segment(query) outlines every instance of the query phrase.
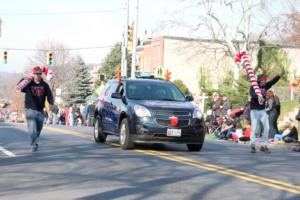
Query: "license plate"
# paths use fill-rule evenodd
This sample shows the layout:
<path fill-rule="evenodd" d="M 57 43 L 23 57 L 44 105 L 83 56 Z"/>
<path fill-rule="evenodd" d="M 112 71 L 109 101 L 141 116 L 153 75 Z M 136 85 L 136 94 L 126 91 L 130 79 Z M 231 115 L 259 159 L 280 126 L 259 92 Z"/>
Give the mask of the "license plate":
<path fill-rule="evenodd" d="M 167 136 L 171 136 L 180 137 L 181 135 L 181 129 L 167 129 Z"/>

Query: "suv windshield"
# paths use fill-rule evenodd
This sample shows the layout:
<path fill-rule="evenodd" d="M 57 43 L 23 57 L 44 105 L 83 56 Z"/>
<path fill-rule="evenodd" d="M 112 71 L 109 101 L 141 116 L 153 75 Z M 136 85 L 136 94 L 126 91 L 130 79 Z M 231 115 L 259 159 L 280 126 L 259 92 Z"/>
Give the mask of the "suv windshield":
<path fill-rule="evenodd" d="M 156 100 L 175 101 L 185 101 L 185 97 L 179 90 L 175 85 L 167 83 L 161 82 L 148 82 L 136 81 L 134 82 L 128 82 L 126 85 L 126 90 L 127 98 L 135 100 Z"/>

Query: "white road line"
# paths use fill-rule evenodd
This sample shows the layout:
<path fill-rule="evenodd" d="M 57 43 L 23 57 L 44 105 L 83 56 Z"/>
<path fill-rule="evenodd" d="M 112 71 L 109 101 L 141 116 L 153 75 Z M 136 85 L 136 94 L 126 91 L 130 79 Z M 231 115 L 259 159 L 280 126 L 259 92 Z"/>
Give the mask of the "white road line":
<path fill-rule="evenodd" d="M 13 153 L 9 151 L 3 147 L 0 146 L 0 151 L 1 151 L 8 156 L 13 157 L 17 156 Z"/>

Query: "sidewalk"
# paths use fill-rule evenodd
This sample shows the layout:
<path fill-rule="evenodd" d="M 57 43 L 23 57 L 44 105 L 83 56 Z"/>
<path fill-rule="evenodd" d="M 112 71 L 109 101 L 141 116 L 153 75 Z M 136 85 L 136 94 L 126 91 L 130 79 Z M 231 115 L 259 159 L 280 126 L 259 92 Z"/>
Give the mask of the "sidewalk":
<path fill-rule="evenodd" d="M 280 142 L 274 142 L 268 143 L 268 146 L 272 148 L 280 149 L 280 148 L 284 149 L 288 149 L 292 150 L 293 147 L 300 147 L 300 143 L 299 142 L 297 143 L 285 143 L 282 141 L 278 141 Z M 231 143 L 245 145 L 249 145 L 249 142 L 239 142 L 237 143 L 235 142 L 231 139 L 227 140 L 215 139 L 211 139 L 209 134 L 208 136 L 206 133 L 205 140 L 217 141 Z"/>

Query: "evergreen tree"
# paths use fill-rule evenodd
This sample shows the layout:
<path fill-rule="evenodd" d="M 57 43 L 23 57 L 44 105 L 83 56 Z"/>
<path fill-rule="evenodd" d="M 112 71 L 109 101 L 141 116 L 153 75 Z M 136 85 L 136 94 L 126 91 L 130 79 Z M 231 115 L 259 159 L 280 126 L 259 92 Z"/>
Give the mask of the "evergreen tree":
<path fill-rule="evenodd" d="M 233 83 L 234 81 L 233 77 L 233 73 L 232 71 L 228 71 L 222 85 L 219 90 L 213 89 L 209 89 L 205 91 L 210 98 L 213 93 L 214 92 L 218 92 L 222 95 L 224 95 L 224 94 L 230 99 L 232 103 L 232 107 L 235 108 L 244 107 L 244 106 L 248 100 L 249 93 L 250 87 L 250 83 L 247 76 L 246 72 L 241 71 L 240 76 L 241 77 L 237 82 L 237 88 L 233 87 Z M 205 108 L 206 110 L 210 108 L 211 104 L 211 99 L 208 99 L 205 103 Z"/>
<path fill-rule="evenodd" d="M 75 81 L 76 83 L 75 88 L 75 92 L 74 103 L 79 104 L 85 103 L 88 96 L 92 94 L 91 83 L 92 85 L 90 74 L 84 62 L 81 57 L 79 57 L 77 58 L 78 62 L 78 65 L 77 65 Z"/>
<path fill-rule="evenodd" d="M 104 74 L 106 78 L 106 80 L 108 80 L 112 79 L 115 75 L 115 70 L 118 65 L 122 66 L 121 65 L 121 45 L 120 43 L 116 43 L 109 53 L 105 58 L 102 64 L 102 66 L 99 70 L 98 73 L 100 74 Z M 130 76 L 131 70 L 131 55 L 130 53 L 127 57 L 127 75 Z M 100 82 L 98 82 L 94 85 L 97 87 Z"/>
<path fill-rule="evenodd" d="M 190 92 L 186 85 L 184 84 L 182 80 L 178 79 L 174 80 L 173 82 L 180 90 L 184 95 L 190 95 Z"/>
<path fill-rule="evenodd" d="M 198 78 L 198 80 L 199 88 L 204 89 L 204 88 L 209 89 L 211 88 L 212 83 L 211 79 L 209 75 L 208 66 L 200 66 L 198 73 L 199 80 Z"/>
<path fill-rule="evenodd" d="M 65 106 L 72 106 L 70 105 L 74 104 L 75 91 L 75 87 L 74 87 L 76 84 L 75 79 L 76 75 L 75 71 L 74 66 L 72 66 L 72 70 L 70 71 L 68 76 L 67 76 L 64 84 L 62 90 L 62 95 L 64 102 Z"/>
<path fill-rule="evenodd" d="M 65 102 L 69 105 L 74 104 L 81 104 L 86 102 L 86 98 L 90 95 L 92 94 L 91 83 L 92 85 L 90 74 L 84 62 L 81 57 L 77 57 L 75 62 L 74 65 L 74 70 L 71 75 L 72 78 L 68 81 L 64 89 L 64 98 Z"/>
<path fill-rule="evenodd" d="M 286 72 L 290 71 L 289 70 L 290 61 L 288 59 L 286 52 L 285 52 L 277 46 L 272 44 L 267 44 L 262 41 L 260 43 L 260 48 L 257 57 L 258 61 L 258 65 L 256 69 L 256 71 L 262 71 L 268 74 L 272 77 L 276 74 L 280 74 L 282 67 L 284 67 Z M 285 74 L 283 78 L 281 78 L 281 79 L 277 85 L 288 85 L 287 76 L 289 74 Z"/>

